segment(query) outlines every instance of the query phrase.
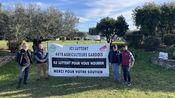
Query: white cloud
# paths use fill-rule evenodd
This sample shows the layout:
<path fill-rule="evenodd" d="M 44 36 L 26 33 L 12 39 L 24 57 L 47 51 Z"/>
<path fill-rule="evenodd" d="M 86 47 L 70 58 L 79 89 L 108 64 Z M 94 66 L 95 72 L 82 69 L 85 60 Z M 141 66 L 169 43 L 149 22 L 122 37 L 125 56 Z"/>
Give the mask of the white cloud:
<path fill-rule="evenodd" d="M 132 10 L 138 6 L 140 6 L 147 2 L 151 2 L 155 0 L 96 0 L 95 2 L 95 0 L 92 2 L 93 1 L 89 2 L 86 2 L 86 4 L 89 8 L 85 10 L 85 13 L 87 13 L 83 15 L 82 18 L 87 20 L 85 21 L 92 21 L 94 19 L 98 19 L 96 18 L 100 19 L 107 16 L 115 18 L 118 16 L 123 15 L 125 18 L 127 22 L 130 26 L 128 27 L 131 29 L 136 29 L 136 27 L 134 25 L 132 17 Z"/>
<path fill-rule="evenodd" d="M 35 4 L 39 6 L 43 9 L 45 9 L 49 6 L 51 5 L 49 4 L 48 4 L 40 2 L 32 2 Z"/>
<path fill-rule="evenodd" d="M 90 19 L 82 17 L 77 17 L 79 18 L 79 22 L 82 23 L 84 23 L 90 20 Z"/>
<path fill-rule="evenodd" d="M 87 14 L 84 15 L 89 18 L 96 17 L 103 17 L 113 15 L 113 13 L 121 13 L 121 11 L 129 9 L 131 7 L 135 7 L 143 3 L 149 1 L 153 1 L 151 0 L 97 0 L 93 2 L 88 2 L 85 4 L 91 8 L 89 9 L 87 9 Z"/>
<path fill-rule="evenodd" d="M 132 14 L 132 10 L 138 6 L 142 6 L 144 3 L 149 2 L 153 2 L 153 1 L 157 2 L 157 0 L 57 0 L 57 2 L 56 3 L 52 3 L 52 1 L 49 3 L 43 2 L 45 1 L 32 0 L 34 4 L 35 2 L 36 4 L 44 9 L 48 7 L 48 6 L 63 7 L 63 12 L 65 9 L 65 8 L 69 9 L 73 8 L 73 11 L 75 11 L 79 17 L 81 26 L 78 26 L 84 29 L 88 29 L 90 25 L 91 27 L 95 26 L 96 22 L 99 22 L 100 19 L 107 16 L 115 18 L 118 16 L 123 15 L 125 18 L 127 22 L 130 26 L 129 28 L 131 29 L 135 28 L 134 24 L 133 23 Z M 6 2 L 1 3 L 5 6 L 7 5 Z M 80 6 L 81 9 L 78 9 L 79 7 Z M 81 5 L 77 5 L 78 4 L 79 4 Z"/>

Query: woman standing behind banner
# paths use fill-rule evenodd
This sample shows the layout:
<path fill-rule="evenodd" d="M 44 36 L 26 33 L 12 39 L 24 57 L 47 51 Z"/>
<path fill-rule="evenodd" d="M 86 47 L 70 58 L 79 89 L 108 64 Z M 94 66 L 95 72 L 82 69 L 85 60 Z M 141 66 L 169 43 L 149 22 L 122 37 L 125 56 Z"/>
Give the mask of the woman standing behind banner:
<path fill-rule="evenodd" d="M 18 82 L 16 83 L 18 83 L 17 88 L 20 88 L 23 76 L 24 76 L 23 84 L 27 85 L 25 84 L 27 84 L 28 75 L 31 63 L 32 63 L 31 54 L 32 53 L 28 51 L 28 45 L 25 41 L 22 45 L 21 49 L 16 55 L 16 60 L 20 66 L 20 70 L 18 78 Z"/>
<path fill-rule="evenodd" d="M 114 81 L 118 81 L 120 84 L 120 67 L 121 59 L 121 55 L 120 51 L 119 51 L 117 46 L 112 46 L 112 49 L 109 53 L 108 57 L 109 59 L 110 64 L 111 63 L 113 71 Z"/>
<path fill-rule="evenodd" d="M 45 73 L 44 74 L 45 79 L 48 79 L 48 73 L 47 75 L 48 65 L 47 63 L 48 59 L 48 53 L 45 51 L 42 43 L 41 44 L 40 42 L 39 47 L 35 53 L 35 57 L 37 65 L 38 75 L 37 80 L 40 80 L 41 76 L 41 72 Z"/>

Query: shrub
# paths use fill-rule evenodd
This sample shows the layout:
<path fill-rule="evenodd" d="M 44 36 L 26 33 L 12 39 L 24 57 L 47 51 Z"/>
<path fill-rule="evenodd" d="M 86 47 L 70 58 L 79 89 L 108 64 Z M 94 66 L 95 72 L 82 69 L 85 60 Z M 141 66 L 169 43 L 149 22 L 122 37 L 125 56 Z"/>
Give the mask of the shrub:
<path fill-rule="evenodd" d="M 166 34 L 168 35 L 164 35 L 163 40 L 164 44 L 167 45 L 171 45 L 175 44 L 175 34 Z"/>
<path fill-rule="evenodd" d="M 168 48 L 167 52 L 168 52 L 170 60 L 171 59 L 175 59 L 175 46 L 173 47 Z"/>
<path fill-rule="evenodd" d="M 126 35 L 126 39 L 128 43 L 128 44 L 130 47 L 139 48 L 141 47 L 141 44 L 143 39 L 143 35 L 142 34 L 138 34 L 130 33 L 132 34 L 128 34 Z"/>
<path fill-rule="evenodd" d="M 154 37 L 150 37 L 144 40 L 144 49 L 148 51 L 154 51 L 158 49 L 159 49 L 160 45 L 160 39 Z"/>
<path fill-rule="evenodd" d="M 14 40 L 9 40 L 7 44 L 8 45 L 8 49 L 13 53 L 14 53 L 19 50 L 19 47 L 23 41 L 21 39 L 20 41 Z"/>

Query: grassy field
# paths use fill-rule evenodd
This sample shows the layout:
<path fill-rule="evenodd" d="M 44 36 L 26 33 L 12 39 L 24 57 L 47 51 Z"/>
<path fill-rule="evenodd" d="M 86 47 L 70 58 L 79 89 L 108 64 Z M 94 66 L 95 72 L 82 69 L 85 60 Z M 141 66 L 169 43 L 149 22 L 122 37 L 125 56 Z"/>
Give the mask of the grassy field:
<path fill-rule="evenodd" d="M 0 49 L 7 49 L 7 41 L 5 40 L 0 40 Z"/>
<path fill-rule="evenodd" d="M 59 98 L 175 98 L 175 77 L 174 79 L 175 71 L 173 70 L 167 70 L 160 67 L 156 65 L 151 64 L 150 61 L 150 57 L 151 57 L 156 54 L 152 52 L 146 52 L 142 50 L 135 50 L 133 49 L 134 54 L 138 53 L 137 54 L 135 66 L 131 69 L 131 72 L 133 80 L 133 85 L 130 87 L 120 84 L 113 82 L 113 80 L 112 76 L 103 78 L 103 77 L 99 78 L 95 77 L 96 78 L 90 77 L 89 78 L 83 77 L 52 77 L 51 76 L 49 80 L 45 80 L 43 79 L 40 81 L 36 81 L 36 66 L 34 63 L 31 67 L 29 79 L 28 82 L 30 83 L 26 86 L 24 86 L 20 89 L 16 89 L 16 83 L 19 67 L 15 61 L 12 61 L 5 65 L 1 67 L 0 68 L 0 97 L 29 97 L 40 98 L 44 97 Z"/>

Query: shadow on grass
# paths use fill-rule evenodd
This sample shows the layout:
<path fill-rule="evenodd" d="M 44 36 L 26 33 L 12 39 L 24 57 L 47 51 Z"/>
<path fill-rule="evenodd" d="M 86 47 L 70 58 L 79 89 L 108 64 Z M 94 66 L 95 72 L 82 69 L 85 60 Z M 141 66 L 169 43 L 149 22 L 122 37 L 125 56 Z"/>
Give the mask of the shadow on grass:
<path fill-rule="evenodd" d="M 0 96 L 5 97 L 9 97 L 16 94 L 17 93 L 12 91 L 18 91 L 23 90 L 23 92 L 18 92 L 18 94 L 24 94 L 28 93 L 31 94 L 31 97 L 39 97 L 56 96 L 60 96 L 77 93 L 85 91 L 95 90 L 98 89 L 102 89 L 110 87 L 115 84 L 105 80 L 108 78 L 105 78 L 86 78 L 78 77 L 70 78 L 56 77 L 52 77 L 48 80 L 45 80 L 43 79 L 39 81 L 37 81 L 33 79 L 31 80 L 30 78 L 28 85 L 21 85 L 23 86 L 19 89 L 14 88 L 16 87 L 15 81 L 8 82 L 6 81 L 2 81 L 0 82 L 4 82 L 3 85 L 0 86 L 1 89 L 0 90 Z M 99 79 L 96 81 L 94 80 Z"/>
<path fill-rule="evenodd" d="M 13 81 L 1 81 L 0 90 L 1 93 L 0 94 L 1 97 L 9 97 L 19 95 L 19 96 L 24 94 L 29 97 L 41 97 L 58 96 L 62 96 L 72 94 L 80 93 L 85 91 L 98 90 L 104 89 L 109 90 L 107 89 L 116 90 L 114 89 L 121 90 L 128 90 L 137 89 L 141 91 L 148 92 L 146 91 L 159 92 L 174 92 L 175 90 L 175 86 L 174 79 L 167 79 L 167 77 L 163 76 L 162 77 L 158 76 L 158 77 L 154 79 L 153 77 L 141 78 L 139 76 L 135 75 L 133 77 L 135 81 L 134 80 L 133 86 L 129 87 L 125 86 L 121 84 L 114 83 L 111 76 L 108 78 L 93 78 L 73 77 L 68 77 L 70 78 L 62 77 L 50 77 L 50 79 L 48 80 L 43 79 L 39 81 L 36 81 L 33 75 L 28 81 L 30 83 L 27 85 L 21 85 L 23 86 L 19 89 L 16 89 L 16 82 L 15 78 Z M 157 80 L 154 80 L 158 78 L 162 78 Z M 20 92 L 15 92 L 15 91 L 19 91 Z M 142 76 L 141 73 L 140 76 Z"/>
<path fill-rule="evenodd" d="M 11 53 L 9 50 L 0 48 L 0 56 L 5 56 L 14 55 L 14 53 Z"/>

